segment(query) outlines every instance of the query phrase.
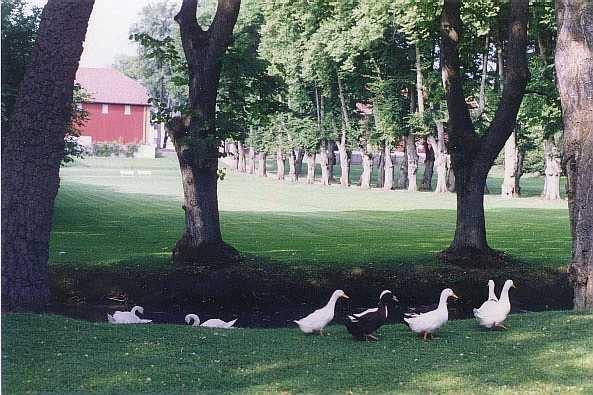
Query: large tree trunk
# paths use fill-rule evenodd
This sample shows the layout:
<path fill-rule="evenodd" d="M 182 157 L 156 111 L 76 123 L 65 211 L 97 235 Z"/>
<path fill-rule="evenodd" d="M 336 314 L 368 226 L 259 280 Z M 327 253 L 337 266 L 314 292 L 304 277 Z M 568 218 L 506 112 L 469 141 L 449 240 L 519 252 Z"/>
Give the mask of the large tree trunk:
<path fill-rule="evenodd" d="M 267 153 L 265 152 L 258 152 L 257 157 L 258 162 L 257 167 L 257 175 L 261 177 L 266 177 L 267 175 L 267 168 L 266 164 L 267 160 Z"/>
<path fill-rule="evenodd" d="M 517 115 L 529 76 L 526 54 L 527 40 L 528 2 L 521 0 L 511 0 L 508 19 L 509 27 L 509 35 L 504 77 L 504 87 L 498 110 L 486 133 L 480 136 L 476 133 L 466 104 L 463 89 L 463 75 L 460 70 L 458 49 L 462 35 L 460 15 L 460 2 L 456 0 L 445 0 L 441 22 L 443 57 L 443 71 L 449 118 L 449 145 L 451 152 L 451 163 L 455 173 L 455 184 L 457 195 L 457 219 L 455 235 L 451 245 L 444 255 L 450 257 L 469 258 L 473 263 L 477 256 L 494 254 L 487 244 L 486 237 L 483 198 L 487 175 L 495 159 L 514 129 Z"/>
<path fill-rule="evenodd" d="M 316 155 L 316 151 L 306 152 L 307 164 L 307 184 L 314 184 L 315 182 L 315 175 Z"/>
<path fill-rule="evenodd" d="M 255 156 L 255 149 L 252 147 L 249 148 L 247 167 L 247 173 L 251 174 L 255 174 L 256 163 Z"/>
<path fill-rule="evenodd" d="M 388 190 L 392 190 L 394 187 L 394 163 L 391 154 L 390 146 L 387 142 L 384 147 L 384 162 L 385 160 L 384 169 L 384 180 L 383 189 Z"/>
<path fill-rule="evenodd" d="M 284 180 L 285 170 L 285 160 L 283 151 L 281 147 L 277 147 L 276 154 L 276 179 L 281 181 Z"/>
<path fill-rule="evenodd" d="M 435 160 L 435 152 L 429 144 L 425 138 L 423 143 L 425 152 L 424 169 L 423 179 L 421 185 L 421 190 L 426 191 L 432 191 L 432 181 L 433 171 Z"/>
<path fill-rule="evenodd" d="M 416 148 L 414 135 L 410 134 L 411 135 L 406 136 L 406 146 L 407 166 L 408 182 L 408 186 L 407 190 L 410 192 L 415 192 L 418 190 L 417 183 L 417 176 L 418 160 L 418 156 Z"/>
<path fill-rule="evenodd" d="M 244 142 L 239 141 L 237 142 L 238 158 L 238 164 L 237 168 L 238 172 L 243 173 L 247 172 L 246 171 L 246 162 L 245 147 L 243 143 Z"/>
<path fill-rule="evenodd" d="M 404 138 L 404 149 L 402 158 L 399 169 L 398 181 L 397 188 L 400 189 L 406 189 L 408 186 L 408 163 L 406 145 L 406 141 Z"/>
<path fill-rule="evenodd" d="M 179 161 L 184 189 L 184 206 L 186 221 L 186 228 L 184 234 L 174 247 L 172 257 L 173 262 L 187 264 L 235 261 L 239 258 L 238 252 L 223 242 L 221 237 L 217 194 L 218 168 L 218 142 L 223 139 L 217 134 L 216 121 L 216 105 L 222 59 L 230 40 L 239 12 L 240 0 L 220 0 L 213 21 L 206 31 L 197 22 L 197 0 L 183 0 L 180 11 L 175 17 L 180 27 L 182 45 L 188 65 L 189 83 L 189 95 L 188 106 L 192 115 L 178 121 L 176 126 L 172 127 L 172 136 Z"/>
<path fill-rule="evenodd" d="M 78 66 L 90 14 L 94 5 L 94 0 L 49 0 L 42 13 L 37 40 L 32 52 L 9 122 L 9 129 L 2 131 L 2 155 L 1 159 L 2 209 L 1 221 L 2 227 L 1 255 L 2 269 L 2 308 L 6 311 L 44 311 L 49 300 L 48 269 L 49 240 L 52 224 L 54 202 L 59 186 L 59 171 L 64 152 L 64 138 L 71 113 L 75 74 Z"/>
<path fill-rule="evenodd" d="M 321 176 L 321 185 L 330 185 L 330 162 L 328 152 L 328 148 L 329 142 L 325 139 L 321 141 L 320 150 L 320 154 Z"/>
<path fill-rule="evenodd" d="M 516 178 L 518 167 L 518 152 L 516 144 L 516 133 L 513 132 L 506 142 L 504 148 L 504 175 L 501 193 L 503 197 L 511 198 L 519 196 L 516 187 L 517 183 Z"/>
<path fill-rule="evenodd" d="M 552 136 L 545 140 L 544 141 L 545 176 L 544 187 L 542 197 L 547 200 L 560 200 L 560 187 L 561 163 L 557 147 Z"/>
<path fill-rule="evenodd" d="M 290 149 L 288 153 L 289 169 L 288 177 L 289 181 L 293 182 L 297 182 L 298 180 L 298 175 L 296 165 L 296 157 L 294 149 Z"/>
<path fill-rule="evenodd" d="M 580 310 L 593 308 L 593 151 L 593 60 L 593 5 L 590 0 L 556 0 L 558 35 L 555 60 L 558 85 L 563 113 L 564 131 L 564 142 L 563 165 L 568 176 L 567 191 L 572 237 L 572 258 L 569 267 L 569 278 L 574 288 L 574 308 Z"/>

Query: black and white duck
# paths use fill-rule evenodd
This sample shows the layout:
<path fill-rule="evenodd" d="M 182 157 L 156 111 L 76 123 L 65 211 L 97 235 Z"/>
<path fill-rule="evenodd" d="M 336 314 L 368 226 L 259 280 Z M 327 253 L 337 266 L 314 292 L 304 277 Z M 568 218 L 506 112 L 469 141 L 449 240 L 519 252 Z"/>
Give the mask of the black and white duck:
<path fill-rule="evenodd" d="M 379 328 L 386 322 L 389 313 L 388 306 L 399 300 L 388 290 L 383 290 L 380 295 L 377 307 L 367 309 L 361 313 L 349 315 L 346 318 L 345 325 L 349 333 L 357 340 L 379 340 L 375 332 Z"/>

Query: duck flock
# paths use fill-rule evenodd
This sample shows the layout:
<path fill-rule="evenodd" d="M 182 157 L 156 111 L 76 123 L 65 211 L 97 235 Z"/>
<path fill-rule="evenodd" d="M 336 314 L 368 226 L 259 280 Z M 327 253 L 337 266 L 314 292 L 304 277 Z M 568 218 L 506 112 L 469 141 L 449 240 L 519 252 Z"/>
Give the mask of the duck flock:
<path fill-rule="evenodd" d="M 377 341 L 378 337 L 376 332 L 387 320 L 389 309 L 398 302 L 398 298 L 389 290 L 385 290 L 380 293 L 377 306 L 356 314 L 347 315 L 344 321 L 347 330 L 356 340 Z M 491 329 L 507 329 L 503 324 L 511 309 L 509 294 L 510 288 L 515 287 L 512 280 L 506 280 L 503 287 L 499 299 L 495 293 L 495 284 L 493 280 L 488 280 L 488 286 L 489 292 L 487 300 L 478 308 L 473 309 L 474 316 L 481 326 Z M 441 292 L 437 309 L 423 313 L 406 313 L 403 319 L 410 330 L 419 335 L 426 341 L 448 322 L 448 313 L 447 302 L 450 297 L 458 299 L 452 289 L 446 288 Z M 342 290 L 335 290 L 331 296 L 327 304 L 304 317 L 294 321 L 303 333 L 323 335 L 323 329 L 334 319 L 336 302 L 341 298 L 350 299 Z M 143 314 L 145 310 L 140 306 L 136 306 L 130 311 L 118 311 L 107 315 L 108 322 L 114 324 L 141 324 L 153 322 L 148 319 L 141 319 L 136 313 Z M 237 319 L 228 322 L 218 319 L 210 319 L 202 323 L 196 314 L 187 314 L 185 318 L 185 322 L 195 327 L 202 327 L 226 329 L 232 328 Z"/>

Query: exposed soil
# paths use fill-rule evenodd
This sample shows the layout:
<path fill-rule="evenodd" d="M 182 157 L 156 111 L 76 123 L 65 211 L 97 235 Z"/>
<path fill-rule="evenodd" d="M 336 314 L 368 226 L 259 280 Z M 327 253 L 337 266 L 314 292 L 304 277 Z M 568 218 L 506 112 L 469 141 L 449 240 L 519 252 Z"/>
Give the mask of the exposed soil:
<path fill-rule="evenodd" d="M 518 287 L 510 291 L 513 312 L 567 309 L 571 307 L 573 294 L 565 273 L 561 271 L 527 268 L 515 261 L 489 268 L 479 265 L 475 268 L 461 267 L 450 264 L 423 268 L 404 266 L 395 263 L 393 267 L 369 268 L 359 267 L 331 268 L 314 271 L 283 268 L 280 263 L 247 257 L 241 263 L 224 266 L 172 267 L 167 270 L 148 269 L 132 265 L 121 267 L 117 270 L 110 268 L 79 268 L 73 271 L 72 266 L 52 266 L 51 273 L 53 302 L 50 308 L 51 312 L 93 321 L 106 321 L 106 313 L 142 305 L 145 310 L 144 318 L 152 319 L 157 323 L 185 324 L 184 318 L 187 313 L 199 314 L 201 320 L 216 318 L 227 320 L 238 318 L 237 327 L 280 327 L 293 326 L 292 320 L 300 318 L 325 304 L 334 289 L 343 289 L 351 298 L 347 300 L 339 300 L 336 311 L 336 321 L 340 322 L 347 313 L 357 312 L 376 305 L 379 293 L 384 289 L 391 289 L 401 302 L 389 317 L 392 322 L 401 321 L 402 314 L 414 305 L 420 311 L 435 307 L 441 290 L 450 287 L 461 297 L 461 301 L 450 303 L 450 319 L 472 318 L 472 309 L 479 306 L 487 296 L 487 281 L 492 278 L 497 284 L 497 294 L 506 279 L 511 278 Z"/>

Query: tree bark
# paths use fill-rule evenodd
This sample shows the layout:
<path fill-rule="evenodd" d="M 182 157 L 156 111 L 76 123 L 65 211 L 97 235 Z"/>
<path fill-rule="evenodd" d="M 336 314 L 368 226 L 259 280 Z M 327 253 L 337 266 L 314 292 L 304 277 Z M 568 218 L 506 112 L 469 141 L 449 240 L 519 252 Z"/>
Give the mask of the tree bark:
<path fill-rule="evenodd" d="M 238 164 L 237 168 L 239 173 L 245 173 L 246 171 L 246 162 L 245 147 L 243 143 L 244 142 L 239 141 L 237 142 L 238 156 Z"/>
<path fill-rule="evenodd" d="M 339 154 L 340 160 L 341 173 L 340 180 L 340 184 L 344 187 L 350 186 L 350 176 L 351 156 L 351 152 L 347 149 L 345 139 L 345 134 L 343 131 L 342 137 L 342 141 L 338 145 Z"/>
<path fill-rule="evenodd" d="M 408 186 L 407 190 L 410 192 L 415 192 L 418 190 L 417 183 L 417 176 L 418 160 L 418 156 L 416 148 L 414 135 L 410 134 L 411 135 L 406 136 L 406 148 L 407 164 Z"/>
<path fill-rule="evenodd" d="M 306 153 L 307 163 L 307 184 L 314 184 L 315 182 L 315 177 L 316 153 L 317 152 L 313 151 L 312 152 L 308 152 Z"/>
<path fill-rule="evenodd" d="M 186 228 L 184 234 L 174 247 L 172 257 L 173 262 L 183 264 L 193 264 L 198 262 L 235 261 L 239 258 L 238 252 L 222 241 L 219 217 L 217 192 L 218 170 L 218 145 L 221 138 L 217 135 L 216 122 L 216 104 L 221 68 L 222 58 L 230 41 L 240 8 L 240 0 L 219 0 L 215 15 L 211 24 L 207 30 L 203 30 L 197 20 L 197 0 L 183 0 L 180 10 L 175 18 L 180 28 L 182 45 L 188 65 L 189 79 L 189 95 L 188 106 L 192 113 L 173 129 L 172 135 L 181 170 L 184 189 L 184 208 L 186 220 Z"/>
<path fill-rule="evenodd" d="M 261 177 L 266 177 L 267 175 L 267 168 L 266 164 L 267 160 L 267 153 L 265 152 L 258 152 L 257 157 L 258 161 L 257 168 L 257 175 Z"/>
<path fill-rule="evenodd" d="M 250 174 L 255 174 L 256 161 L 255 158 L 255 151 L 253 147 L 250 147 L 249 149 L 247 167 L 247 173 Z"/>
<path fill-rule="evenodd" d="M 455 186 L 457 193 L 457 218 L 455 236 L 448 250 L 443 253 L 445 257 L 475 258 L 475 256 L 496 254 L 488 245 L 486 238 L 483 198 L 487 175 L 495 159 L 514 129 L 517 115 L 529 76 L 526 53 L 527 43 L 528 1 L 511 0 L 508 19 L 509 27 L 509 35 L 504 77 L 504 87 L 500 103 L 495 116 L 484 135 L 480 136 L 476 133 L 465 100 L 463 89 L 463 75 L 460 70 L 458 49 L 462 34 L 462 26 L 460 18 L 460 2 L 456 0 L 445 0 L 441 22 L 443 57 L 443 73 L 445 81 L 445 90 L 449 115 L 449 144 L 452 165 L 455 175 Z"/>
<path fill-rule="evenodd" d="M 305 152 L 303 149 L 299 148 L 294 150 L 295 152 L 295 174 L 297 181 L 301 174 L 302 174 L 302 170 L 303 160 Z"/>
<path fill-rule="evenodd" d="M 560 200 L 560 187 L 561 163 L 557 148 L 554 141 L 554 137 L 550 136 L 544 142 L 545 175 L 544 188 L 542 195 L 542 198 L 548 200 Z"/>
<path fill-rule="evenodd" d="M 384 147 L 384 162 L 385 160 L 384 169 L 384 180 L 383 189 L 388 190 L 392 190 L 394 187 L 394 163 L 391 154 L 390 146 L 387 142 Z"/>
<path fill-rule="evenodd" d="M 558 32 L 555 61 L 557 80 L 563 114 L 564 130 L 564 148 L 562 164 L 568 174 L 567 191 L 572 237 L 572 256 L 569 268 L 569 279 L 574 288 L 574 306 L 576 310 L 593 309 L 593 150 L 593 27 L 593 3 L 589 0 L 556 0 L 556 9 Z"/>
<path fill-rule="evenodd" d="M 513 198 L 518 196 L 518 192 L 516 188 L 517 182 L 516 178 L 518 167 L 518 152 L 516 144 L 516 134 L 514 131 L 504 144 L 504 176 L 501 191 L 501 196 L 508 198 Z"/>
<path fill-rule="evenodd" d="M 336 163 L 336 158 L 334 148 L 335 142 L 331 139 L 328 143 L 327 147 L 328 147 L 327 151 L 328 163 L 328 173 L 329 183 L 333 183 L 334 181 L 334 167 Z"/>
<path fill-rule="evenodd" d="M 54 202 L 59 186 L 59 171 L 64 152 L 64 138 L 71 113 L 75 74 L 77 70 L 89 19 L 94 4 L 94 0 L 49 0 L 43 10 L 37 38 L 8 125 L 8 130 L 2 130 L 1 184 L 2 188 L 2 232 L 1 251 L 2 273 L 2 307 L 4 311 L 43 311 L 49 301 L 48 266 L 49 242 L 52 224 Z"/>
<path fill-rule="evenodd" d="M 423 179 L 421 185 L 421 190 L 426 191 L 432 191 L 432 181 L 433 171 L 435 160 L 435 152 L 425 138 L 423 143 L 425 152 L 424 169 Z"/>

